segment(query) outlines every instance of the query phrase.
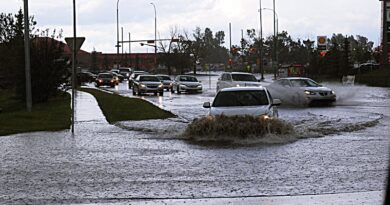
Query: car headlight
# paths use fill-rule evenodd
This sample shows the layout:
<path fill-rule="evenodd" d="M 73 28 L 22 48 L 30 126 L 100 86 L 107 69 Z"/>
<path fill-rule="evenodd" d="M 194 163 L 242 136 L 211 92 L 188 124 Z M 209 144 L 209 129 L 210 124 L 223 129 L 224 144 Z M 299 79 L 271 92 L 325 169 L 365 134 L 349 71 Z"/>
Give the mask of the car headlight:
<path fill-rule="evenodd" d="M 146 86 L 144 84 L 140 84 L 140 87 L 145 88 Z"/>
<path fill-rule="evenodd" d="M 162 88 L 163 86 L 163 84 L 161 84 L 157 87 Z"/>
<path fill-rule="evenodd" d="M 236 84 L 236 87 L 240 87 L 240 84 Z"/>
<path fill-rule="evenodd" d="M 101 83 L 104 81 L 102 80 L 97 80 Z"/>
<path fill-rule="evenodd" d="M 331 94 L 335 95 L 336 94 L 332 89 Z"/>
<path fill-rule="evenodd" d="M 303 92 L 307 95 L 315 95 L 316 93 L 312 91 L 306 90 Z"/>
<path fill-rule="evenodd" d="M 202 85 L 198 85 L 198 87 L 202 88 Z"/>
<path fill-rule="evenodd" d="M 114 78 L 113 80 L 112 78 L 111 82 L 115 82 Z"/>

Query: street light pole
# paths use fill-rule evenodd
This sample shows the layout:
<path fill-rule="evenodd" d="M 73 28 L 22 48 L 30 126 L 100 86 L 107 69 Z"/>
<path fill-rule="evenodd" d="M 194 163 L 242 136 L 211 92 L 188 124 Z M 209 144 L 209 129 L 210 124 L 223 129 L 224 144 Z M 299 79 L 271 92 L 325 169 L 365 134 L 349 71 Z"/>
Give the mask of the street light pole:
<path fill-rule="evenodd" d="M 24 0 L 24 36 L 25 56 L 25 68 L 26 88 L 26 103 L 27 111 L 31 113 L 32 107 L 32 100 L 31 81 L 31 74 L 30 55 L 30 47 L 29 28 L 29 23 L 28 4 L 28 0 Z"/>
<path fill-rule="evenodd" d="M 154 56 L 155 65 L 156 67 L 157 62 L 156 57 L 157 59 L 157 21 L 156 8 L 154 3 L 152 3 L 154 2 L 150 3 L 153 7 L 154 8 L 155 18 L 155 42 L 154 40 L 155 46 L 154 46 L 155 48 L 155 58 Z"/>
<path fill-rule="evenodd" d="M 116 9 L 117 13 L 116 11 L 117 20 L 116 18 L 117 22 L 117 46 L 116 44 L 117 50 L 117 67 L 119 70 L 119 46 L 120 48 L 119 41 L 119 0 L 117 0 L 117 11 Z"/>

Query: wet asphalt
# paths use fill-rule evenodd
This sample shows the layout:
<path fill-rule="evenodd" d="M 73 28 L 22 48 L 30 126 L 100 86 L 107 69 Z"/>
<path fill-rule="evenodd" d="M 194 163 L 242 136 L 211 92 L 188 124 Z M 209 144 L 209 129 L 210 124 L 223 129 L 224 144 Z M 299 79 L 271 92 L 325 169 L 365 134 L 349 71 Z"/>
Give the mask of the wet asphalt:
<path fill-rule="evenodd" d="M 40 132 L 20 134 L 0 137 L 0 204 L 44 204 L 67 203 L 111 203 L 128 201 L 134 199 L 190 199 L 280 196 L 297 196 L 384 191 L 388 169 L 390 136 L 390 89 L 362 86 L 346 87 L 336 84 L 328 84 L 338 92 L 338 100 L 335 106 L 302 108 L 290 107 L 281 107 L 279 113 L 281 118 L 294 125 L 298 133 L 293 136 L 274 136 L 262 142 L 225 145 L 198 143 L 188 140 L 181 135 L 187 124 L 195 118 L 206 115 L 208 111 L 202 108 L 203 102 L 212 100 L 215 93 L 215 83 L 216 77 L 212 77 L 211 88 L 208 83 L 209 77 L 201 76 L 205 91 L 201 94 L 172 94 L 166 91 L 163 97 L 145 95 L 140 97 L 178 115 L 177 119 L 128 122 L 122 122 L 112 125 L 107 123 L 94 98 L 89 94 L 78 92 L 76 100 L 76 127 L 74 136 L 68 130 L 57 132 Z M 133 97 L 124 82 L 112 90 L 125 96 Z M 368 199 L 369 204 L 379 204 L 381 195 Z"/>

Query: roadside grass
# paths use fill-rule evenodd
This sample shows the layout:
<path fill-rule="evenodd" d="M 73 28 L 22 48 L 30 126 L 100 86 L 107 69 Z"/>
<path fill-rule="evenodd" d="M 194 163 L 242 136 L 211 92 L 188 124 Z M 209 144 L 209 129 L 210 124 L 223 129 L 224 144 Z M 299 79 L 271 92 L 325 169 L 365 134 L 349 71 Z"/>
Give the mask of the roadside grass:
<path fill-rule="evenodd" d="M 124 97 L 117 94 L 113 94 L 104 92 L 96 89 L 86 88 L 80 88 L 80 90 L 91 94 L 95 97 L 101 109 L 107 120 L 111 124 L 120 121 L 138 120 L 159 119 L 164 119 L 171 118 L 176 116 L 170 112 L 161 109 L 151 103 L 141 99 Z"/>
<path fill-rule="evenodd" d="M 220 115 L 216 116 L 209 116 L 196 119 L 188 126 L 184 133 L 184 135 L 194 140 L 209 141 L 230 141 L 250 139 L 258 139 L 266 137 L 268 135 L 284 135 L 293 134 L 294 130 L 292 125 L 281 120 L 276 118 L 270 118 L 246 116 L 229 116 Z"/>
<path fill-rule="evenodd" d="M 31 112 L 26 112 L 25 103 L 17 100 L 13 96 L 11 91 L 7 90 L 0 90 L 0 107 L 2 110 L 0 114 L 0 136 L 21 133 L 39 131 L 56 131 L 65 129 L 69 129 L 71 122 L 70 96 L 67 92 L 49 100 L 48 102 L 39 104 L 34 104 Z"/>

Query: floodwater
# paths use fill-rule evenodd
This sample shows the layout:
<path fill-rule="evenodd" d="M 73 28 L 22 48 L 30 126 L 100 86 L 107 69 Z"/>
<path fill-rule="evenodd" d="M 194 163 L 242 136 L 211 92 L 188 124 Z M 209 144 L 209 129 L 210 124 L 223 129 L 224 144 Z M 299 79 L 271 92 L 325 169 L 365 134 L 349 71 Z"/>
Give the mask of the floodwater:
<path fill-rule="evenodd" d="M 187 125 L 195 118 L 207 115 L 207 109 L 202 108 L 203 102 L 212 100 L 215 93 L 215 82 L 217 77 L 213 76 L 210 89 L 208 82 L 209 76 L 199 77 L 205 88 L 203 94 L 172 94 L 166 91 L 163 97 L 146 95 L 141 97 L 152 102 L 162 108 L 175 113 L 179 117 L 174 119 L 127 122 L 122 122 L 109 126 L 92 96 L 85 93 L 78 93 L 76 102 L 77 118 L 75 135 L 71 135 L 69 131 L 53 132 L 39 132 L 0 137 L 0 204 L 99 203 L 121 202 L 133 199 L 190 199 L 239 197 L 289 196 L 368 192 L 384 190 L 388 168 L 390 137 L 390 89 L 364 86 L 345 87 L 335 84 L 325 84 L 336 90 L 338 97 L 336 105 L 326 107 L 280 107 L 279 112 L 280 118 L 293 125 L 297 133 L 291 136 L 273 136 L 252 144 L 247 142 L 233 145 L 199 144 L 188 140 L 181 135 Z M 112 90 L 123 95 L 133 97 L 125 82 Z M 376 198 L 369 204 L 380 204 L 380 200 Z"/>

